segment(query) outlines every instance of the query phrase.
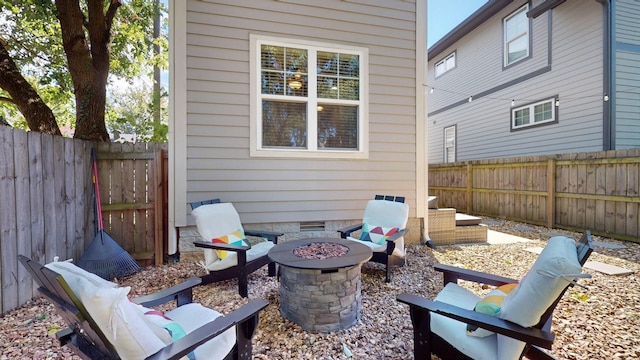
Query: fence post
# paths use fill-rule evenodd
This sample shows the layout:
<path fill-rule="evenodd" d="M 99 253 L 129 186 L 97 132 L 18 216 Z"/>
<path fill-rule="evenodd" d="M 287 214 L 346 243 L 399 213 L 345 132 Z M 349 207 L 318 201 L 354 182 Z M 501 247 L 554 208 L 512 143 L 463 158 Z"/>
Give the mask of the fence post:
<path fill-rule="evenodd" d="M 554 228 L 555 224 L 555 185 L 556 181 L 555 177 L 556 171 L 556 165 L 554 159 L 547 159 L 547 183 L 546 212 L 546 226 L 550 229 Z"/>
<path fill-rule="evenodd" d="M 467 207 L 466 212 L 470 215 L 473 211 L 473 167 L 471 162 L 467 162 L 467 184 L 466 199 Z"/>
<path fill-rule="evenodd" d="M 154 250 L 155 266 L 162 265 L 164 261 L 163 234 L 163 205 L 164 201 L 163 197 L 164 193 L 163 191 L 162 150 L 159 146 L 154 152 L 153 166 L 154 168 L 154 191 L 156 195 L 155 198 L 155 208 L 154 213 L 155 217 L 154 222 L 155 227 L 154 232 Z"/>

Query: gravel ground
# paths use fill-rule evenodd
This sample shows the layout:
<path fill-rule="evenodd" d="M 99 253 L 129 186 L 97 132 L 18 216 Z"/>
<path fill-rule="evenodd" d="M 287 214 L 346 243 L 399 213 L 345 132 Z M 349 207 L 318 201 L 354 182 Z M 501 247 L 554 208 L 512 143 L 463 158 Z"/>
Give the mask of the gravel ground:
<path fill-rule="evenodd" d="M 442 286 L 442 277 L 433 271 L 432 264 L 443 263 L 515 278 L 522 278 L 537 256 L 523 249 L 531 247 L 543 247 L 549 232 L 560 233 L 576 239 L 582 234 L 534 226 L 486 218 L 491 229 L 528 238 L 531 242 L 500 245 L 472 245 L 440 247 L 434 250 L 422 245 L 408 245 L 407 250 L 408 266 L 394 270 L 392 283 L 384 283 L 383 265 L 371 263 L 362 266 L 362 319 L 349 329 L 327 334 L 305 332 L 297 325 L 283 319 L 279 312 L 278 282 L 266 275 L 266 267 L 250 276 L 249 298 L 265 298 L 271 304 L 261 313 L 259 326 L 253 341 L 254 359 L 347 359 L 344 348 L 352 352 L 352 359 L 413 359 L 412 328 L 407 306 L 396 301 L 397 293 L 407 292 L 433 298 Z M 555 311 L 553 330 L 557 337 L 551 354 L 560 359 L 640 359 L 640 289 L 638 277 L 640 270 L 640 244 L 620 241 L 594 236 L 594 240 L 624 246 L 621 250 L 598 247 L 589 260 L 599 261 L 633 270 L 635 274 L 623 276 L 611 276 L 585 269 L 594 277 L 581 281 L 588 289 L 574 288 L 567 292 Z M 68 349 L 59 347 L 53 334 L 65 325 L 52 306 L 42 299 L 36 299 L 0 318 L 0 359 L 79 359 Z M 132 286 L 132 296 L 149 293 L 174 284 L 185 278 L 201 275 L 203 271 L 193 263 L 201 257 L 200 253 L 183 253 L 181 262 L 173 265 L 150 268 L 128 278 L 119 279 L 122 285 Z M 238 296 L 235 280 L 197 287 L 194 292 L 195 301 L 224 313 L 232 311 L 248 301 Z M 479 293 L 486 292 L 482 287 L 466 283 L 468 287 Z"/>

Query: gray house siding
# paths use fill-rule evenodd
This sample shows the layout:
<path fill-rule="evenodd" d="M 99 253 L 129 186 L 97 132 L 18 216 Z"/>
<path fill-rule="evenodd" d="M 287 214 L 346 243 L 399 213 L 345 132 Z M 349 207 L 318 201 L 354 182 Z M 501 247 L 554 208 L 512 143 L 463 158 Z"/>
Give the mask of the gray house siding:
<path fill-rule="evenodd" d="M 617 42 L 639 46 L 640 46 L 640 36 L 638 36 L 638 30 L 640 27 L 640 8 L 638 5 L 638 1 L 634 0 L 614 0 L 615 10 L 615 34 Z"/>
<path fill-rule="evenodd" d="M 620 0 L 615 2 L 614 45 L 615 63 L 614 70 L 614 86 L 616 94 L 614 99 L 615 105 L 614 109 L 615 119 L 615 150 L 640 147 L 640 36 L 638 30 L 640 26 L 640 7 L 637 1 L 627 0 Z"/>
<path fill-rule="evenodd" d="M 522 6 L 523 2 L 513 2 L 437 56 L 429 60 L 428 86 L 435 89 L 428 94 L 429 163 L 444 162 L 444 128 L 456 124 L 457 138 L 456 145 L 457 161 L 478 159 L 601 150 L 603 141 L 602 65 L 604 60 L 602 50 L 603 38 L 602 5 L 595 1 L 570 0 L 530 21 L 531 37 L 530 57 L 506 68 L 502 68 L 502 23 L 504 18 Z M 515 107 L 551 98 L 559 98 L 557 122 L 511 131 L 511 102 L 515 101 Z M 457 52 L 457 68 L 435 79 L 433 75 L 433 65 L 453 50 Z M 470 95 L 474 101 L 467 102 Z"/>
<path fill-rule="evenodd" d="M 416 204 L 416 4 L 412 1 L 271 1 L 237 0 L 233 1 L 187 1 L 187 126 L 186 202 L 216 197 L 234 203 L 245 223 L 261 223 L 356 219 L 362 216 L 365 200 L 378 193 L 406 196 L 414 217 Z M 360 160 L 275 158 L 254 158 L 250 156 L 250 38 L 252 34 L 365 47 L 369 49 L 369 159 Z"/>

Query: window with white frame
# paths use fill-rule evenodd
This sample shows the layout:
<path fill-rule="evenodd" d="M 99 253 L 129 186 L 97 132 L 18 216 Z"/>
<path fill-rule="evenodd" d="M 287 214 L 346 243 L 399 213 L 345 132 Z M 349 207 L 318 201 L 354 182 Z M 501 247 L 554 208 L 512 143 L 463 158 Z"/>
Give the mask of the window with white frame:
<path fill-rule="evenodd" d="M 444 129 L 444 162 L 447 163 L 456 161 L 456 126 L 451 126 Z"/>
<path fill-rule="evenodd" d="M 365 111 L 368 87 L 365 74 L 368 54 L 367 49 L 303 41 L 252 37 L 253 50 L 257 58 L 254 70 L 257 74 L 254 85 L 256 97 L 252 112 L 252 133 L 256 135 L 252 145 L 252 155 L 258 156 L 329 157 L 359 158 L 366 157 L 367 130 Z"/>
<path fill-rule="evenodd" d="M 555 98 L 552 98 L 520 107 L 512 108 L 511 115 L 512 129 L 518 129 L 541 124 L 546 123 L 555 122 L 557 117 L 556 113 Z"/>
<path fill-rule="evenodd" d="M 522 7 L 515 12 L 504 19 L 503 29 L 504 33 L 504 63 L 506 67 L 529 56 L 529 19 L 526 14 L 528 10 L 528 4 Z"/>
<path fill-rule="evenodd" d="M 446 57 L 435 64 L 435 77 L 438 77 L 450 70 L 456 67 L 456 52 L 452 52 L 452 53 L 446 56 Z"/>

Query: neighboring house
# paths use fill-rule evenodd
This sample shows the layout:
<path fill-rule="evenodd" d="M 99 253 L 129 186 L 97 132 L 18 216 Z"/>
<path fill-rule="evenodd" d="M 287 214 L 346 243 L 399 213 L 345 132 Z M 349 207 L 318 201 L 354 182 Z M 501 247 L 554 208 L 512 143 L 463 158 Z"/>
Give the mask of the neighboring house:
<path fill-rule="evenodd" d="M 426 0 L 239 0 L 233 1 L 190 0 L 170 2 L 170 40 L 169 215 L 170 229 L 194 224 L 188 203 L 213 198 L 234 203 L 244 224 L 255 224 L 284 231 L 290 240 L 305 228 L 337 237 L 336 229 L 345 222 L 361 221 L 366 202 L 376 194 L 405 195 L 410 208 L 413 239 L 420 239 L 426 210 L 426 97 L 423 86 L 426 76 Z M 175 246 L 175 234 L 170 230 L 170 254 Z"/>
<path fill-rule="evenodd" d="M 640 147 L 640 8 L 640 2 L 633 0 L 536 0 L 529 1 L 491 0 L 429 49 L 428 74 L 428 162 L 436 163 L 507 157 L 624 149 Z"/>

